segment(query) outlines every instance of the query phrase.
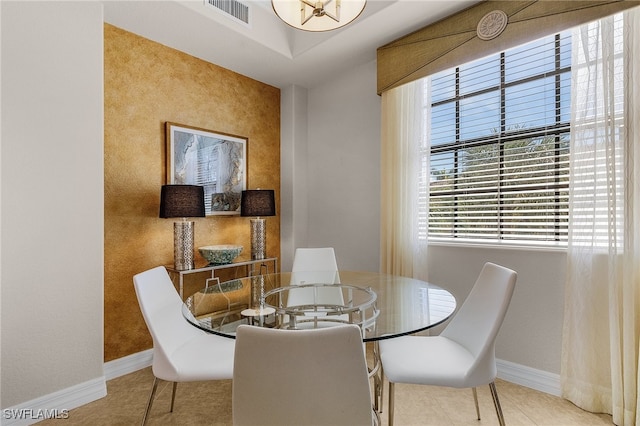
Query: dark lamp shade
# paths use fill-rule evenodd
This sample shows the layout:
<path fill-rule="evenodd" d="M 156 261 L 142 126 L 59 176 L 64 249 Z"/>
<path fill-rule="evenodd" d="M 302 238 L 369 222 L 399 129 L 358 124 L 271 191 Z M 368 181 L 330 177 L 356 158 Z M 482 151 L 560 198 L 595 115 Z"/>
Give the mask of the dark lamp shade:
<path fill-rule="evenodd" d="M 276 214 L 275 207 L 275 199 L 274 190 L 261 190 L 248 190 L 242 191 L 241 200 L 241 216 L 251 216 L 255 217 L 262 216 L 273 216 Z"/>
<path fill-rule="evenodd" d="M 192 217 L 205 217 L 204 190 L 203 186 L 191 185 L 163 185 L 161 189 L 160 211 L 159 218 Z"/>

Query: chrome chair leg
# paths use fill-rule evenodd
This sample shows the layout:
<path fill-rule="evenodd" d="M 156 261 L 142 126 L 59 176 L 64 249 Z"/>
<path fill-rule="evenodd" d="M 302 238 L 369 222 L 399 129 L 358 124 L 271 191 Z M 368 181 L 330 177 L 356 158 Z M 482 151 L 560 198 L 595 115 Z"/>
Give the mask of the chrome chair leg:
<path fill-rule="evenodd" d="M 146 425 L 147 418 L 154 400 L 155 395 L 157 388 L 158 380 L 155 376 L 148 402 L 142 421 L 142 426 Z"/>
<path fill-rule="evenodd" d="M 390 382 L 389 383 L 389 401 L 388 424 L 389 426 L 393 426 L 394 420 L 394 383 Z"/>
<path fill-rule="evenodd" d="M 478 402 L 477 391 L 476 387 L 473 387 L 472 389 L 475 405 L 477 416 L 477 420 L 481 420 L 479 406 Z"/>
<path fill-rule="evenodd" d="M 172 392 L 172 396 L 171 403 L 170 412 L 172 413 L 174 408 L 174 404 L 176 392 L 177 386 L 177 382 L 173 382 Z"/>
<path fill-rule="evenodd" d="M 496 382 L 492 382 L 489 384 L 496 412 L 500 426 L 505 426 L 505 423 L 503 413 L 500 404 L 495 383 Z"/>

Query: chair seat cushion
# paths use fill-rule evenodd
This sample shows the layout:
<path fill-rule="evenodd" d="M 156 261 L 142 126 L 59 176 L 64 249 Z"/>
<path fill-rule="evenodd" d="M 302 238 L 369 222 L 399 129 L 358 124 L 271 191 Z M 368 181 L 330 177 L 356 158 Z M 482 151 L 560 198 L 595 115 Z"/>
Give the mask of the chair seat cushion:
<path fill-rule="evenodd" d="M 390 382 L 455 387 L 468 387 L 466 380 L 474 362 L 474 357 L 466 348 L 451 340 L 441 336 L 407 336 L 379 341 L 381 359 L 384 372 Z"/>

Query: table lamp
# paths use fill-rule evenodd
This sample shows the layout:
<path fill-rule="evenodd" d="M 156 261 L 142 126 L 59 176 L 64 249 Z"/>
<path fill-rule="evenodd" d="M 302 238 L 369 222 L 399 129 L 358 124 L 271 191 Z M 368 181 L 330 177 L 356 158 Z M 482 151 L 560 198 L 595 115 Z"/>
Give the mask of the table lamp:
<path fill-rule="evenodd" d="M 250 220 L 251 224 L 251 256 L 253 260 L 265 259 L 266 243 L 266 219 L 259 216 L 273 216 L 276 214 L 275 207 L 275 199 L 274 190 L 265 190 L 257 189 L 255 190 L 248 190 L 242 191 L 241 198 L 241 216 L 248 217 L 246 216 L 255 217 Z"/>
<path fill-rule="evenodd" d="M 194 268 L 194 230 L 195 222 L 185 220 L 190 217 L 205 217 L 204 190 L 202 186 L 192 185 L 163 185 L 161 189 L 160 212 L 159 214 L 160 218 L 182 218 L 182 220 L 174 222 L 174 266 L 176 270 L 186 270 Z"/>

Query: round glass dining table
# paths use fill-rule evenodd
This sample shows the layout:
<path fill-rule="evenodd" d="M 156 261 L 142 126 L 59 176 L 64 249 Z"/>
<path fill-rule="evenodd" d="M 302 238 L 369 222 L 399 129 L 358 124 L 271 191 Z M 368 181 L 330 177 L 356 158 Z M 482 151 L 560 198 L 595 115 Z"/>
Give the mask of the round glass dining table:
<path fill-rule="evenodd" d="M 372 341 L 412 334 L 429 329 L 447 320 L 456 309 L 456 298 L 447 290 L 436 285 L 416 279 L 370 272 L 344 271 L 308 271 L 259 275 L 222 282 L 209 281 L 207 287 L 189 296 L 184 302 L 182 311 L 185 318 L 193 325 L 208 332 L 234 339 L 236 328 L 242 324 L 279 328 L 304 328 L 325 326 L 342 323 L 355 323 L 361 326 L 364 342 Z"/>

